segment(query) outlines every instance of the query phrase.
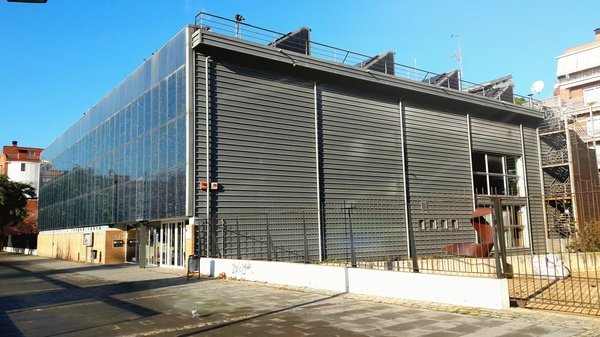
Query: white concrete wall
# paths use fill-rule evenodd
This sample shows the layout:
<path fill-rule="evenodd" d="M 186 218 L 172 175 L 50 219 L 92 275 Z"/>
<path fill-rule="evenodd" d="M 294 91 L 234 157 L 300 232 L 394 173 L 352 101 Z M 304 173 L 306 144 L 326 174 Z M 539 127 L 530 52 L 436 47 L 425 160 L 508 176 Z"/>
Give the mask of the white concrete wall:
<path fill-rule="evenodd" d="M 256 281 L 301 287 L 305 287 L 340 292 L 347 292 L 345 277 L 345 268 L 293 263 L 261 261 L 218 259 L 201 258 L 200 273 L 216 277 L 221 273 L 225 273 L 227 277 L 252 281 Z"/>
<path fill-rule="evenodd" d="M 457 276 L 427 274 L 348 268 L 349 281 L 349 292 L 354 293 L 389 297 L 412 300 L 451 304 L 465 306 L 493 309 L 504 309 L 510 307 L 507 279 L 480 278 Z"/>
<path fill-rule="evenodd" d="M 34 187 L 37 193 L 39 193 L 39 185 L 40 167 L 40 163 L 20 161 L 11 161 L 7 163 L 7 175 L 9 179 L 13 181 L 18 182 L 29 184 Z M 23 162 L 25 165 L 25 171 L 21 171 L 21 165 Z"/>
<path fill-rule="evenodd" d="M 420 301 L 424 301 L 492 309 L 504 309 L 509 307 L 508 283 L 506 279 L 480 278 L 385 271 L 293 263 L 205 258 L 201 258 L 199 273 L 216 277 L 223 273 L 229 278 L 234 278 L 246 280 L 334 291 Z"/>

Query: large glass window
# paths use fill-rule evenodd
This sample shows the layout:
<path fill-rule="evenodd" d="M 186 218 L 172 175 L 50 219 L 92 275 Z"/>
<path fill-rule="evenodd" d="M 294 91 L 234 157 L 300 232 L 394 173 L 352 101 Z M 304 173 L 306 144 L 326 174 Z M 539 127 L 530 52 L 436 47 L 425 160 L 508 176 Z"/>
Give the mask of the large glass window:
<path fill-rule="evenodd" d="M 185 63 L 185 31 L 171 41 L 90 110 L 74 125 L 61 135 L 43 153 L 41 173 L 39 224 L 41 230 L 90 226 L 121 222 L 128 223 L 143 219 L 152 220 L 164 218 L 168 210 L 169 216 L 185 216 L 185 195 L 181 197 L 178 193 L 186 193 L 180 188 L 181 180 L 185 184 L 185 178 L 173 173 L 185 171 L 185 156 L 179 156 L 179 149 L 186 148 L 185 137 L 179 137 L 177 125 L 185 124 L 185 104 L 176 104 L 187 100 L 184 86 L 186 74 Z"/>
<path fill-rule="evenodd" d="M 529 231 L 527 211 L 525 195 L 524 176 L 524 167 L 522 159 L 520 156 L 475 152 L 472 153 L 474 190 L 482 206 L 488 207 L 490 203 L 490 199 L 484 196 L 501 196 L 502 204 L 502 218 L 505 230 L 505 241 L 508 248 L 523 248 L 529 246 Z"/>
<path fill-rule="evenodd" d="M 472 154 L 474 189 L 476 194 L 489 195 L 500 195 L 525 196 L 523 180 L 523 167 L 521 157 L 515 156 L 491 154 L 475 152 Z"/>

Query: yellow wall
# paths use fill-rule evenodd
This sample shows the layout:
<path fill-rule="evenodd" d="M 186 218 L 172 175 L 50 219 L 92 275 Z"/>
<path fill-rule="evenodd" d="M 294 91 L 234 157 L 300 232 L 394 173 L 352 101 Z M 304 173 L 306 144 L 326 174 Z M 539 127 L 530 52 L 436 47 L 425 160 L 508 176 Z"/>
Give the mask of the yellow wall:
<path fill-rule="evenodd" d="M 187 224 L 186 227 L 186 245 L 185 250 L 186 254 L 185 259 L 185 267 L 187 271 L 188 256 L 193 255 L 194 249 L 194 232 L 195 228 L 194 224 Z"/>
<path fill-rule="evenodd" d="M 38 249 L 37 251 L 39 256 L 49 257 L 73 261 L 95 263 L 108 264 L 123 263 L 125 260 L 126 232 L 115 229 L 99 231 L 93 231 L 93 246 L 87 247 L 83 245 L 83 240 L 84 232 L 63 232 L 59 233 L 45 232 L 40 232 L 38 236 Z M 113 240 L 124 240 L 124 247 L 113 247 Z M 97 255 L 95 260 L 91 260 L 91 251 L 96 249 Z"/>

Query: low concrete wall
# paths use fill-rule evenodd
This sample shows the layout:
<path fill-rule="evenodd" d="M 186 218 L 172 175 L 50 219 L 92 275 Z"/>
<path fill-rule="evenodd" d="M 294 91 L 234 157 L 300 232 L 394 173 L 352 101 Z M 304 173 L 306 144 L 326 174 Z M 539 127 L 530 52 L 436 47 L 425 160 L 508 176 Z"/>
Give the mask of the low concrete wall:
<path fill-rule="evenodd" d="M 200 273 L 216 277 L 223 274 L 227 277 L 248 280 L 341 292 L 388 297 L 401 299 L 434 302 L 492 309 L 504 309 L 509 307 L 509 299 L 508 284 L 507 279 L 480 278 L 372 270 L 331 266 L 276 262 L 202 258 L 200 264 Z"/>
<path fill-rule="evenodd" d="M 482 278 L 415 273 L 372 270 L 348 268 L 349 292 L 352 293 L 390 297 L 411 300 L 424 301 L 493 309 L 504 309 L 510 307 L 507 279 Z"/>
<path fill-rule="evenodd" d="M 226 277 L 253 281 L 257 281 L 301 287 L 306 287 L 326 290 L 338 292 L 346 292 L 347 290 L 345 279 L 346 275 L 345 268 L 305 264 L 301 264 L 281 262 L 240 260 L 223 259 L 201 258 L 200 265 L 200 273 L 215 277 L 224 272 Z"/>

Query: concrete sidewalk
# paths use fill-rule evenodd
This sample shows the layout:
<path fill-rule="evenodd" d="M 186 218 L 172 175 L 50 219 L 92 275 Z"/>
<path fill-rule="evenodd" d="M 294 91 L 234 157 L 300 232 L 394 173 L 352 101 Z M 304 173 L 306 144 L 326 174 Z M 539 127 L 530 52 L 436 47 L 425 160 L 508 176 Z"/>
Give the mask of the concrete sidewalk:
<path fill-rule="evenodd" d="M 186 279 L 180 270 L 158 268 L 140 269 L 132 265 L 106 266 L 75 263 L 38 257 L 0 253 L 0 336 L 249 336 L 486 336 L 600 336 L 600 322 L 598 318 L 520 309 L 497 311 L 423 303 L 417 303 L 354 295 L 327 293 L 304 289 L 295 289 L 242 281 L 207 279 Z M 194 306 L 198 309 L 200 318 L 192 318 L 191 311 Z"/>

